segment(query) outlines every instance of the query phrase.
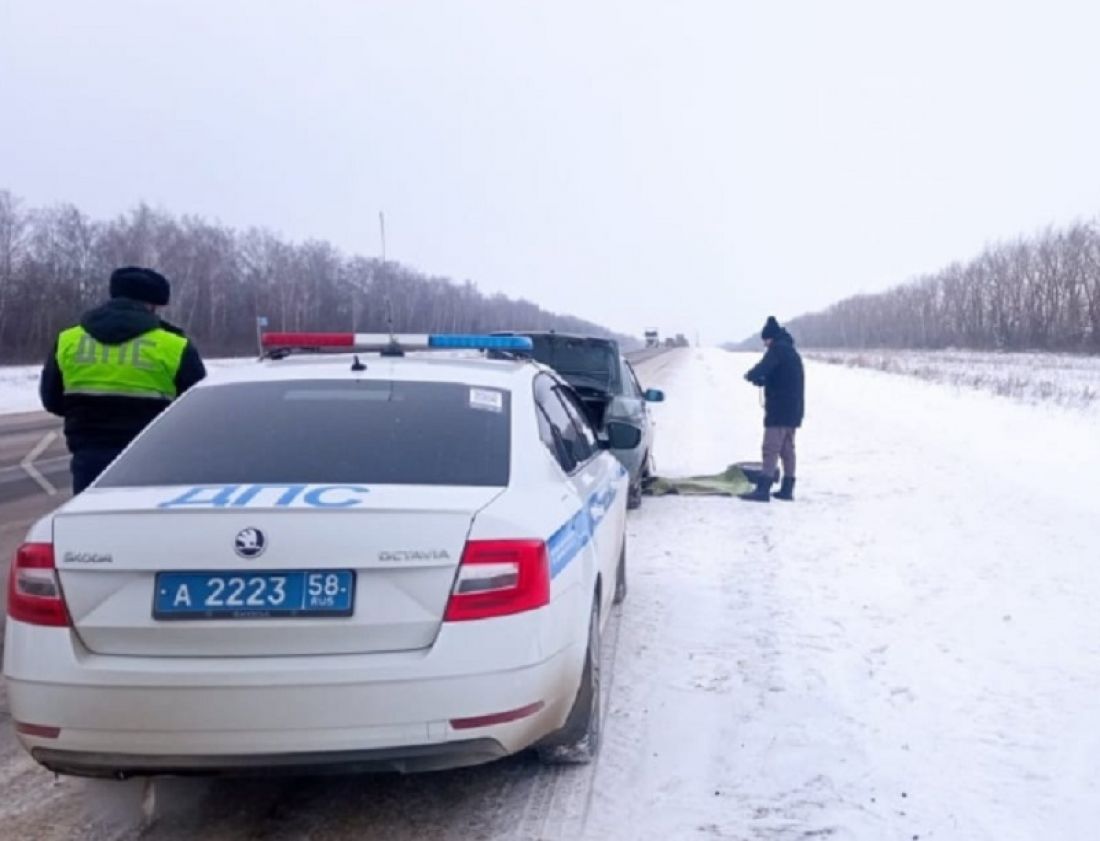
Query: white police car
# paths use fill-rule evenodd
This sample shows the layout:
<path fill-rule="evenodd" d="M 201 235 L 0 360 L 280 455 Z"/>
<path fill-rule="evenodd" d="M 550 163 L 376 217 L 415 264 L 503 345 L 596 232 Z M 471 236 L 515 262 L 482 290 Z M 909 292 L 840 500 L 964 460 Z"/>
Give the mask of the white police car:
<path fill-rule="evenodd" d="M 547 760 L 586 761 L 596 749 L 599 730 L 599 647 L 612 602 L 625 594 L 626 472 L 600 445 L 573 393 L 552 372 L 525 358 L 528 339 L 481 337 L 379 337 L 350 334 L 266 334 L 267 362 L 234 370 L 189 392 L 146 429 L 94 485 L 33 527 L 11 567 L 4 667 L 11 713 L 20 739 L 38 762 L 60 773 L 117 776 L 331 766 L 420 770 L 480 763 L 535 745 Z M 483 355 L 399 354 L 424 347 L 488 349 Z M 624 426 L 603 446 L 629 444 L 637 432 Z"/>

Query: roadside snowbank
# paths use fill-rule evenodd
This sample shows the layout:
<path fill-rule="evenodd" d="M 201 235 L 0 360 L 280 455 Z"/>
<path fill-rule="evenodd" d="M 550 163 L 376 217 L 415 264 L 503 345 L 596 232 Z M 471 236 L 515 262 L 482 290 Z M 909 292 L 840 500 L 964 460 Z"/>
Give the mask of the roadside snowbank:
<path fill-rule="evenodd" d="M 41 366 L 0 366 L 0 414 L 42 410 L 38 395 L 38 383 Z"/>
<path fill-rule="evenodd" d="M 38 395 L 38 385 L 41 365 L 22 365 L 20 366 L 0 366 L 0 414 L 8 414 L 22 412 L 42 411 L 42 407 Z M 204 360 L 210 377 L 216 378 L 219 371 L 255 361 L 253 356 L 248 358 L 228 358 Z"/>
<path fill-rule="evenodd" d="M 907 375 L 936 383 L 977 390 L 1034 404 L 1053 404 L 1073 409 L 1090 410 L 1100 420 L 1100 357 L 1049 353 L 1003 353 L 960 351 L 922 351 L 888 350 L 850 351 L 809 351 L 810 358 L 825 362 Z"/>

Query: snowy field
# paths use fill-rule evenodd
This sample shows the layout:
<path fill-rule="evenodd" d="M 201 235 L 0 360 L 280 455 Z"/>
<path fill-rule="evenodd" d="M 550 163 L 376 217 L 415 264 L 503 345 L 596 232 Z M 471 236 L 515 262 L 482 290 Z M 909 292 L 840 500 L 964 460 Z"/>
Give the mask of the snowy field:
<path fill-rule="evenodd" d="M 43 410 L 38 395 L 38 383 L 42 365 L 19 365 L 15 366 L 0 366 L 0 414 L 37 411 Z M 219 370 L 251 362 L 254 358 L 205 359 L 210 377 L 216 377 Z"/>
<path fill-rule="evenodd" d="M 651 499 L 631 530 L 636 589 L 623 615 L 610 732 L 615 734 L 602 761 L 622 768 L 598 788 L 591 826 L 621 838 L 744 838 L 959 839 L 995 841 L 1096 838 L 1100 814 L 1100 499 L 1093 488 L 1100 471 L 1100 435 L 1089 413 L 1025 405 L 988 395 L 864 370 L 810 363 L 796 504 L 757 506 L 726 500 Z M 663 376 L 670 400 L 661 410 L 658 459 L 661 473 L 709 472 L 752 454 L 761 429 L 755 391 L 739 378 L 756 357 L 690 350 Z"/>
<path fill-rule="evenodd" d="M 722 498 L 650 498 L 629 521 L 630 592 L 605 641 L 606 716 L 603 747 L 595 765 L 547 770 L 525 756 L 476 769 L 422 776 L 168 783 L 162 817 L 146 829 L 107 818 L 123 788 L 69 779 L 56 783 L 15 749 L 9 731 L 0 739 L 1 837 L 47 839 L 385 839 L 395 841 L 576 841 L 855 839 L 862 841 L 1083 841 L 1097 837 L 1100 811 L 1100 501 L 1100 438 L 1092 413 L 1026 403 L 869 370 L 809 362 L 806 427 L 800 432 L 798 501 L 757 506 Z M 665 475 L 708 473 L 756 454 L 761 431 L 758 393 L 740 378 L 755 356 L 691 348 L 640 365 L 644 385 L 665 388 L 669 402 L 658 406 L 658 468 Z"/>
<path fill-rule="evenodd" d="M 0 413 L 30 412 L 43 410 L 37 392 L 41 365 L 17 365 L 15 366 L 0 366 Z"/>
<path fill-rule="evenodd" d="M 843 351 L 808 351 L 807 356 L 818 361 L 912 376 L 931 382 L 978 390 L 1035 404 L 1052 404 L 1074 409 L 1092 409 L 1100 419 L 1100 357 L 1050 353 L 992 353 L 968 351 L 922 351 L 886 350 Z"/>

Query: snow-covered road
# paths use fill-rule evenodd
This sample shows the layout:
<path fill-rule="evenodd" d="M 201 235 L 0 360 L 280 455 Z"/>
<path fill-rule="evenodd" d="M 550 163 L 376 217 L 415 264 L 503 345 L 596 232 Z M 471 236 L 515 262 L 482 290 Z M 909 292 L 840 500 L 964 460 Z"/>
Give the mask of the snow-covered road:
<path fill-rule="evenodd" d="M 811 364 L 797 503 L 757 506 L 722 500 L 653 500 L 631 526 L 634 589 L 621 621 L 609 731 L 589 824 L 591 837 L 656 838 L 689 837 L 911 839 L 1081 839 L 1095 837 L 1100 813 L 1100 499 L 1093 488 L 1100 473 L 1100 434 L 1088 418 L 882 374 Z M 760 424 L 754 391 L 739 379 L 753 357 L 691 350 L 658 377 L 671 395 L 661 419 L 659 465 L 664 473 L 712 472 L 753 452 Z"/>
<path fill-rule="evenodd" d="M 1077 841 L 1096 837 L 1100 818 L 1100 521 L 1100 436 L 1091 417 L 1064 410 L 1039 408 L 881 373 L 811 363 L 796 504 L 753 505 L 719 498 L 651 498 L 630 520 L 630 594 L 606 641 L 607 718 L 602 752 L 593 767 L 549 770 L 524 757 L 473 770 L 420 776 L 170 783 L 162 789 L 162 818 L 143 831 L 120 821 L 114 784 L 52 779 L 12 749 L 10 730 L 0 737 L 1 838 L 80 838 L 549 839 L 905 839 Z M 659 407 L 658 470 L 667 475 L 716 472 L 732 461 L 755 457 L 760 435 L 758 396 L 740 377 L 753 357 L 691 348 L 642 364 L 644 384 L 666 388 L 669 402 Z"/>

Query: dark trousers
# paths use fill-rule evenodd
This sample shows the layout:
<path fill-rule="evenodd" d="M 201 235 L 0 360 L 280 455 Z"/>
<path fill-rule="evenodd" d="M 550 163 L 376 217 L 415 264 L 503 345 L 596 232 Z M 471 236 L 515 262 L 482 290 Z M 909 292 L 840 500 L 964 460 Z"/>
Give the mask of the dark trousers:
<path fill-rule="evenodd" d="M 120 449 L 110 448 L 90 448 L 80 450 L 72 453 L 71 468 L 74 495 L 83 491 L 100 475 L 121 451 Z"/>
<path fill-rule="evenodd" d="M 796 428 L 792 427 L 767 427 L 765 431 L 762 450 L 763 463 L 762 470 L 762 476 L 776 476 L 778 463 L 782 460 L 783 474 L 786 478 L 794 478 L 796 466 L 795 441 Z"/>

